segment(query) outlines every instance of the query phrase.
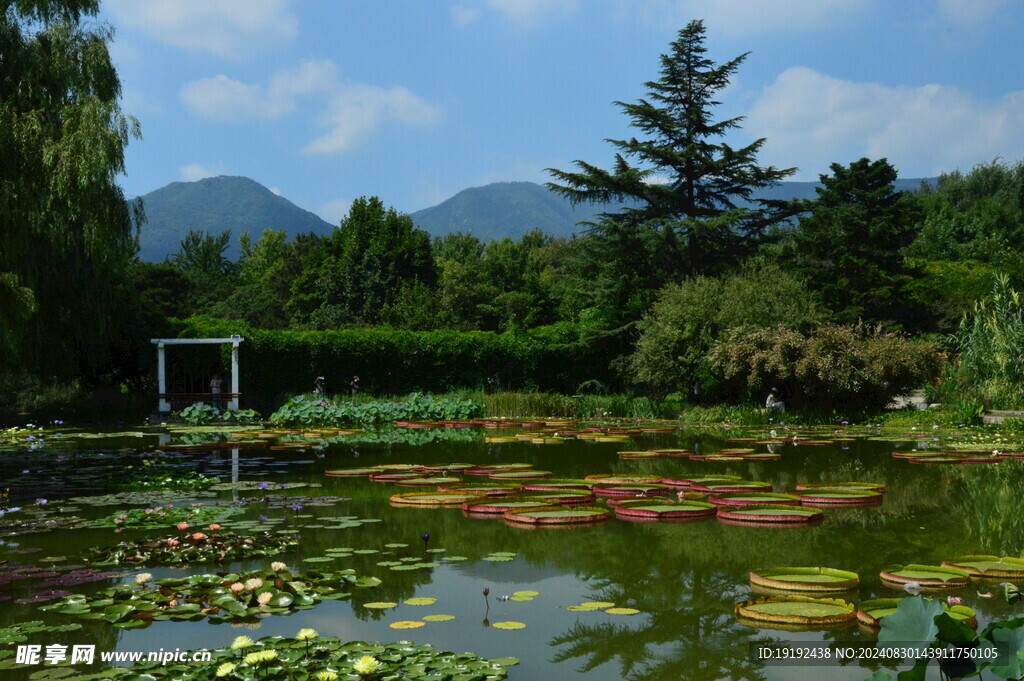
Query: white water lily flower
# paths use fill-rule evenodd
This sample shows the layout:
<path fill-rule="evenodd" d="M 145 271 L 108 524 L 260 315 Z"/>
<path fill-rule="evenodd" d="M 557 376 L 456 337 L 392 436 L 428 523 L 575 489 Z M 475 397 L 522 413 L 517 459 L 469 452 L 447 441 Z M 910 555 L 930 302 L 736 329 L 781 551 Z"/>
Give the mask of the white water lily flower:
<path fill-rule="evenodd" d="M 269 603 L 273 596 L 271 592 L 262 592 L 257 597 L 257 601 L 261 606 L 265 606 Z"/>
<path fill-rule="evenodd" d="M 258 578 L 250 578 L 245 581 L 244 585 L 246 589 L 251 591 L 260 588 L 263 584 L 263 580 Z"/>
<path fill-rule="evenodd" d="M 152 574 L 148 573 L 140 573 L 135 576 L 135 580 L 136 584 L 144 584 L 152 580 Z"/>
<path fill-rule="evenodd" d="M 275 572 L 282 572 L 288 570 L 288 566 L 284 562 L 276 561 L 271 563 L 270 568 Z"/>

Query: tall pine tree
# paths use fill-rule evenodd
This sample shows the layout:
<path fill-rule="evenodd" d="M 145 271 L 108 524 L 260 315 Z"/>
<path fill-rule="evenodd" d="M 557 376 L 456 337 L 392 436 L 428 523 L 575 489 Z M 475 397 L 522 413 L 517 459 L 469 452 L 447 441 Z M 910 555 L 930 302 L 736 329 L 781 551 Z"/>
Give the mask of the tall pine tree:
<path fill-rule="evenodd" d="M 722 141 L 729 131 L 739 128 L 743 117 L 714 121 L 712 110 L 721 103 L 716 99 L 749 53 L 743 54 L 719 66 L 706 56 L 704 23 L 696 19 L 681 30 L 669 53 L 661 56 L 661 77 L 645 84 L 649 97 L 634 103 L 615 102 L 631 120 L 631 126 L 642 131 L 645 139 L 607 140 L 617 149 L 612 171 L 576 160 L 577 172 L 548 169 L 556 181 L 546 185 L 575 204 L 586 202 L 625 202 L 620 212 L 606 214 L 590 228 L 591 251 L 605 262 L 599 268 L 618 280 L 603 287 L 616 292 L 614 304 L 637 299 L 637 292 L 624 289 L 653 287 L 694 274 L 712 272 L 755 248 L 767 228 L 785 217 L 781 204 L 759 200 L 755 209 L 738 207 L 749 202 L 753 190 L 770 185 L 790 175 L 794 170 L 758 166 L 756 157 L 765 140 L 761 139 L 738 149 Z M 650 245 L 642 250 L 622 251 L 619 246 L 630 240 Z M 648 275 L 630 280 L 629 272 L 646 271 Z M 650 273 L 651 263 L 659 270 Z"/>

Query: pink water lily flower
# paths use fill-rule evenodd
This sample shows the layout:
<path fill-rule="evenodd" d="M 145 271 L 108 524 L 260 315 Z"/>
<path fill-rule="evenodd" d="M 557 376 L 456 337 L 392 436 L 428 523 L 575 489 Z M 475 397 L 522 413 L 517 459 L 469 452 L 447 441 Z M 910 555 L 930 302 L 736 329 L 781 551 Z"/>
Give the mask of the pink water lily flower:
<path fill-rule="evenodd" d="M 169 539 L 166 544 L 170 547 L 175 547 L 179 545 L 180 541 L 176 539 Z"/>
<path fill-rule="evenodd" d="M 215 531 L 221 529 L 220 525 L 216 523 L 213 523 L 208 526 L 208 530 Z"/>
<path fill-rule="evenodd" d="M 196 541 L 201 541 L 207 538 L 207 535 L 204 534 L 200 532 L 199 532 L 192 534 L 192 539 Z"/>
<path fill-rule="evenodd" d="M 187 529 L 188 529 L 189 525 L 183 522 L 178 524 L 177 523 L 176 527 L 179 531 L 183 531 Z"/>

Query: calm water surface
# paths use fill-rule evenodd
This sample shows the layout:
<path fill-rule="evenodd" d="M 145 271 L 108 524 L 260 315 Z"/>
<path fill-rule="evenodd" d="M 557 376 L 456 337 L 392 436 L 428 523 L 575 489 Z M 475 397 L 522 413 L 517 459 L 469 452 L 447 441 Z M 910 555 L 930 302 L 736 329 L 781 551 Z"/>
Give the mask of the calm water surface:
<path fill-rule="evenodd" d="M 831 632 L 792 632 L 744 627 L 733 615 L 734 604 L 752 597 L 747 572 L 761 567 L 826 566 L 854 571 L 862 576 L 858 599 L 902 595 L 879 584 L 878 573 L 886 566 L 911 562 L 933 564 L 952 556 L 975 553 L 1020 554 L 1024 540 L 1006 517 L 1019 514 L 1019 485 L 1024 466 L 1020 461 L 973 469 L 911 465 L 889 452 L 921 445 L 858 439 L 826 446 L 783 446 L 780 461 L 714 463 L 664 458 L 652 461 L 619 461 L 617 451 L 668 447 L 718 449 L 726 433 L 710 431 L 644 435 L 627 444 L 572 441 L 553 446 L 526 443 L 486 444 L 484 438 L 497 432 L 460 431 L 459 440 L 420 445 L 335 444 L 321 451 L 240 450 L 233 462 L 231 449 L 174 455 L 184 470 L 199 469 L 222 478 L 323 485 L 275 492 L 286 495 L 332 495 L 350 499 L 331 507 L 305 507 L 300 512 L 254 507 L 238 518 L 288 514 L 291 525 L 317 525 L 316 517 L 345 515 L 382 521 L 342 530 L 303 528 L 301 550 L 275 557 L 294 567 L 349 568 L 384 580 L 380 587 L 356 590 L 350 601 L 328 601 L 292 616 L 266 616 L 256 630 L 197 622 L 158 622 L 143 630 L 121 631 L 104 624 L 65 634 L 45 634 L 33 642 L 96 643 L 99 650 L 145 651 L 227 646 L 238 634 L 291 636 L 305 626 L 344 640 L 390 641 L 407 639 L 454 651 L 471 651 L 485 657 L 517 656 L 523 663 L 510 669 L 510 680 L 573 679 L 651 681 L 687 680 L 864 679 L 872 672 L 861 667 L 765 667 L 749 658 L 750 643 L 778 640 L 871 640 L 855 627 Z M 598 473 L 678 475 L 698 473 L 735 475 L 772 483 L 775 491 L 791 491 L 797 483 L 854 480 L 882 483 L 889 489 L 880 507 L 828 510 L 821 525 L 789 530 L 756 529 L 723 525 L 714 520 L 677 524 L 638 524 L 613 519 L 597 526 L 531 530 L 465 517 L 459 509 L 409 509 L 389 506 L 390 494 L 415 490 L 353 478 L 325 477 L 324 470 L 390 463 L 486 463 L 524 462 L 567 479 Z M 159 446 L 156 436 L 26 452 L 0 452 L 0 487 L 10 485 L 13 503 L 45 496 L 55 508 L 61 498 L 88 493 L 89 481 L 121 475 L 125 464 Z M 138 530 L 115 535 L 109 530 L 77 529 L 8 537 L 0 548 L 0 562 L 35 564 L 49 555 L 74 557 L 80 549 L 147 534 Z M 429 546 L 469 560 L 413 571 L 393 571 L 376 563 L 423 554 L 422 534 L 430 534 Z M 7 600 L 0 602 L 0 626 L 34 618 L 57 624 L 75 620 Z M 973 586 L 959 593 L 983 621 L 1012 613 L 1000 598 L 982 599 Z M 592 599 L 640 610 L 634 617 L 570 611 L 565 608 Z M 436 604 L 375 611 L 361 606 L 370 601 L 397 601 L 419 596 L 436 597 Z M 379 550 L 324 564 L 301 562 L 334 547 Z M 409 631 L 392 630 L 388 623 L 447 613 L 457 618 Z M 76 515 L 95 518 L 128 506 L 77 506 Z M 521 589 L 541 592 L 532 602 L 503 602 L 498 597 Z M 219 567 L 195 566 L 194 573 L 267 566 L 270 560 Z M 526 623 L 526 629 L 507 631 L 489 626 L 506 619 Z M 482 560 L 491 552 L 515 552 L 508 563 Z M 187 574 L 179 569 L 146 568 L 158 578 Z M 999 483 L 988 483 L 995 469 L 1015 468 L 1015 477 L 999 470 Z M 87 594 L 111 582 L 71 588 Z M 25 595 L 0 585 L 0 597 Z M 4 678 L 27 678 L 25 671 L 7 672 Z M 226 491 L 220 499 L 254 494 Z M 386 549 L 388 543 L 407 543 L 409 548 Z M 469 483 L 490 481 L 466 475 Z M 490 589 L 489 608 L 481 592 Z"/>

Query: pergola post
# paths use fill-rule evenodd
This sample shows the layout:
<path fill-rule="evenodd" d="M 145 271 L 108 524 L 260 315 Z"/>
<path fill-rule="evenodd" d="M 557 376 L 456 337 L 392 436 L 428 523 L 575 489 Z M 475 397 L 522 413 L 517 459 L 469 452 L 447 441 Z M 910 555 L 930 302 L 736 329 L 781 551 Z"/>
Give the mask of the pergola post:
<path fill-rule="evenodd" d="M 239 407 L 237 394 L 239 393 L 239 338 L 233 337 L 231 356 L 231 391 L 234 395 L 229 403 L 229 408 L 233 411 L 237 411 Z"/>
<path fill-rule="evenodd" d="M 158 407 L 160 412 L 170 412 L 171 408 L 170 403 L 164 398 L 167 392 L 166 387 L 166 374 L 165 351 L 165 347 L 163 342 L 157 342 L 158 360 L 158 383 L 159 403 Z"/>

